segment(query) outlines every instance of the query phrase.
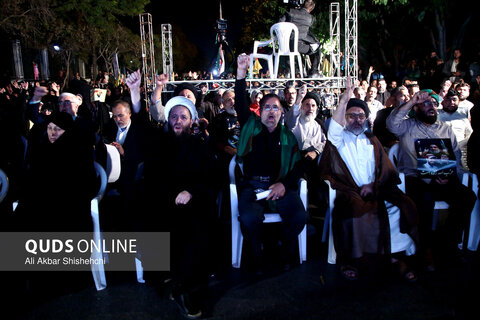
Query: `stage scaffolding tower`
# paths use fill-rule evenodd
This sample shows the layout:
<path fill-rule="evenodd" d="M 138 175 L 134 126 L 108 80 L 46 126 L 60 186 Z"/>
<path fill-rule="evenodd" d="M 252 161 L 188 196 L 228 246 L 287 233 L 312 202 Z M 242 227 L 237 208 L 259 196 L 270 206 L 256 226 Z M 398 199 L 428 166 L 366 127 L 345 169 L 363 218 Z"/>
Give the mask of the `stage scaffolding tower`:
<path fill-rule="evenodd" d="M 141 41 L 142 55 L 143 73 L 143 77 L 145 89 L 145 99 L 147 107 L 151 105 L 150 104 L 149 93 L 154 90 L 155 82 L 155 78 L 156 72 L 155 68 L 154 45 L 153 38 L 152 15 L 148 13 L 139 14 L 140 22 L 140 29 Z"/>
<path fill-rule="evenodd" d="M 345 0 L 345 77 L 350 76 L 353 81 L 358 80 L 358 41 L 357 0 Z"/>
<path fill-rule="evenodd" d="M 330 4 L 330 44 L 332 45 L 330 53 L 331 62 L 330 65 L 330 71 L 329 75 L 333 77 L 335 76 L 339 77 L 341 76 L 340 45 L 340 5 L 337 1 Z"/>
<path fill-rule="evenodd" d="M 162 34 L 162 53 L 163 69 L 163 73 L 168 74 L 170 80 L 174 81 L 173 74 L 173 64 L 172 41 L 172 28 L 170 24 L 161 24 Z"/>

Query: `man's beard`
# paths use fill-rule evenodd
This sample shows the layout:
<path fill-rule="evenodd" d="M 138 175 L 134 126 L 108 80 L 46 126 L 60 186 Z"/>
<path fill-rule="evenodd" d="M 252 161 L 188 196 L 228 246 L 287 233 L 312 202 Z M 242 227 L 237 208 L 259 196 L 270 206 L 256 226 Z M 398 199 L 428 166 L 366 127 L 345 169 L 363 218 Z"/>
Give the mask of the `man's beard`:
<path fill-rule="evenodd" d="M 437 120 L 437 113 L 434 113 L 436 114 L 431 116 L 424 114 L 426 113 L 421 112 L 417 112 L 416 116 L 419 121 L 429 124 L 434 124 Z"/>
<path fill-rule="evenodd" d="M 302 110 L 301 111 L 301 116 L 305 122 L 309 122 L 315 119 L 314 115 L 310 113 L 308 114 Z"/>
<path fill-rule="evenodd" d="M 183 128 L 181 132 L 176 132 L 169 124 L 168 126 L 168 130 L 173 136 L 178 137 L 185 137 L 191 135 L 191 129 L 189 128 Z"/>
<path fill-rule="evenodd" d="M 443 110 L 448 113 L 452 113 L 451 114 L 457 111 L 458 110 L 458 106 L 453 106 L 455 107 L 451 107 L 445 108 L 444 106 Z"/>
<path fill-rule="evenodd" d="M 236 112 L 234 108 L 233 107 L 231 108 L 225 108 L 225 110 L 228 114 L 232 115 L 236 115 Z"/>
<path fill-rule="evenodd" d="M 357 136 L 364 132 L 365 130 L 365 121 L 362 126 L 360 123 L 354 122 L 353 124 L 349 125 L 346 126 L 347 131 L 348 131 L 352 133 Z"/>

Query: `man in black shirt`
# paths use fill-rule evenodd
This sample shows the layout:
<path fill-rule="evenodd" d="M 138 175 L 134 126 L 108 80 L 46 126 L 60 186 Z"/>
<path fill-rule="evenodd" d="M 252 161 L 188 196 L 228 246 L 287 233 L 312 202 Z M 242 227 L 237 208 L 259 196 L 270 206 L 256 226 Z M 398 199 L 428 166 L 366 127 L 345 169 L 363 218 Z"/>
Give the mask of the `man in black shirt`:
<path fill-rule="evenodd" d="M 302 170 L 299 164 L 300 156 L 296 138 L 286 127 L 279 123 L 282 112 L 281 102 L 278 96 L 274 94 L 267 94 L 260 102 L 260 117 L 250 111 L 247 103 L 245 94 L 246 86 L 245 77 L 249 64 L 249 56 L 243 54 L 238 57 L 237 79 L 235 86 L 236 103 L 238 118 L 242 129 L 238 145 L 237 154 L 239 161 L 244 163 L 244 180 L 238 185 L 239 199 L 239 218 L 243 234 L 252 244 L 257 270 L 261 268 L 261 233 L 264 216 L 264 211 L 267 206 L 279 213 L 282 219 L 283 235 L 283 248 L 282 257 L 287 269 L 293 260 L 293 253 L 297 237 L 304 227 L 306 220 L 306 213 L 297 191 L 298 182 L 302 174 Z M 269 195 L 264 199 L 256 201 L 256 193 L 257 189 L 270 190 Z"/>

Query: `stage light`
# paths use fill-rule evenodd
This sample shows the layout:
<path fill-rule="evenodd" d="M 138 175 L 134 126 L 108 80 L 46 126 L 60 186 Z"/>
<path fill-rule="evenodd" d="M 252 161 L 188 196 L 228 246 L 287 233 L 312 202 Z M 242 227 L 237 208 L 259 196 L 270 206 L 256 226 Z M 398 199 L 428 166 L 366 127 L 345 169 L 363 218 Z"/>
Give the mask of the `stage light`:
<path fill-rule="evenodd" d="M 212 74 L 215 76 L 219 75 L 218 74 L 218 70 L 214 69 L 213 68 Z"/>
<path fill-rule="evenodd" d="M 53 45 L 53 49 L 58 52 L 59 50 L 60 52 L 60 48 L 61 49 L 59 45 Z"/>

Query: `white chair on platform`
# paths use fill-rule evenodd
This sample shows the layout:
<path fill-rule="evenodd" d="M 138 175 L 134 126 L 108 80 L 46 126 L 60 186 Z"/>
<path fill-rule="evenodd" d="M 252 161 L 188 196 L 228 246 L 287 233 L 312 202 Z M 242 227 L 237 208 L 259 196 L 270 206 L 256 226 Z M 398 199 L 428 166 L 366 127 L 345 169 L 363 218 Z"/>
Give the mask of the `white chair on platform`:
<path fill-rule="evenodd" d="M 258 49 L 261 48 L 266 47 L 274 43 L 274 39 L 269 39 L 271 40 L 263 41 L 255 41 L 254 43 L 254 47 L 253 52 L 250 56 L 249 75 L 250 79 L 253 79 L 253 68 L 255 61 L 255 59 L 262 59 L 267 60 L 269 73 L 271 80 L 275 77 L 273 66 L 273 54 L 266 54 L 258 53 Z"/>
<path fill-rule="evenodd" d="M 274 74 L 276 78 L 278 76 L 278 72 L 280 60 L 281 56 L 286 56 L 289 58 L 290 70 L 290 78 L 296 78 L 295 67 L 295 58 L 297 58 L 298 65 L 301 78 L 303 78 L 303 68 L 302 64 L 301 55 L 298 51 L 298 29 L 296 25 L 292 23 L 288 22 L 280 22 L 273 25 L 270 30 L 272 40 L 275 39 L 275 44 L 277 44 L 279 48 L 274 47 L 273 55 L 275 59 L 275 67 Z M 292 32 L 294 36 L 293 43 L 293 50 L 290 49 L 291 38 Z"/>
<path fill-rule="evenodd" d="M 243 236 L 241 230 L 240 223 L 238 219 L 239 215 L 238 206 L 238 196 L 235 178 L 236 156 L 234 156 L 230 162 L 229 168 L 230 182 L 231 219 L 232 243 L 232 266 L 235 268 L 240 268 L 243 244 Z M 300 263 L 306 260 L 307 255 L 306 248 L 306 242 L 307 238 L 306 225 L 302 231 L 298 236 L 299 250 L 299 255 Z M 301 179 L 300 184 L 300 196 L 306 211 L 307 209 L 307 185 L 306 180 Z M 268 223 L 281 222 L 282 220 L 279 213 L 265 213 L 265 219 L 262 223 Z M 239 164 L 239 165 L 243 173 L 243 164 Z"/>
<path fill-rule="evenodd" d="M 94 228 L 93 237 L 95 242 L 100 244 L 103 242 L 101 240 L 103 237 L 101 233 L 99 215 L 99 203 L 103 197 L 106 189 L 107 183 L 107 176 L 102 166 L 98 163 L 94 161 L 94 165 L 97 176 L 97 178 L 100 178 L 100 185 L 99 190 L 97 194 L 91 201 L 91 214 L 93 222 Z M 106 288 L 106 281 L 104 265 L 102 264 L 92 264 L 91 269 L 96 287 L 98 291 L 102 290 Z M 92 253 L 92 259 L 103 259 L 105 260 L 106 256 L 103 251 L 102 246 L 100 252 L 94 250 Z"/>

